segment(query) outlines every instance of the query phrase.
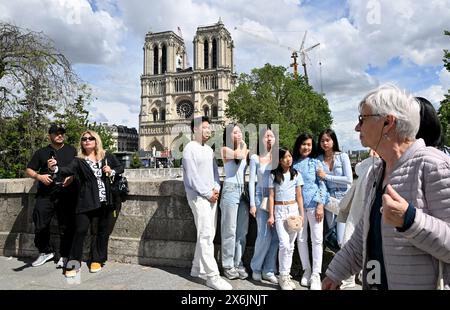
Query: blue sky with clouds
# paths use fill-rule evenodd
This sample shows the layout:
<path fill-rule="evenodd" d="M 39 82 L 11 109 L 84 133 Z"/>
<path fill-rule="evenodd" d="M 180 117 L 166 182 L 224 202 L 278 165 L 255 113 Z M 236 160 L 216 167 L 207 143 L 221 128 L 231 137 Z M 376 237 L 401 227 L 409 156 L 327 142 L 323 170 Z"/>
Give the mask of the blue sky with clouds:
<path fill-rule="evenodd" d="M 361 149 L 358 136 L 353 130 L 356 123 L 358 101 L 370 90 L 384 82 L 393 82 L 417 95 L 427 97 L 437 107 L 450 85 L 450 75 L 442 66 L 443 49 L 450 49 L 450 37 L 443 35 L 444 29 L 450 30 L 450 0 L 415 1 L 411 0 L 325 0 L 321 1 L 303 0 L 242 0 L 224 1 L 202 0 L 34 0 L 0 0 L 0 20 L 14 23 L 18 26 L 46 33 L 72 62 L 76 71 L 82 79 L 91 85 L 95 100 L 90 108 L 94 120 L 137 127 L 140 104 L 140 76 L 142 72 L 144 37 L 149 30 L 155 32 L 182 29 L 189 56 L 192 64 L 192 41 L 198 26 L 216 23 L 220 17 L 231 34 L 235 43 L 234 60 L 237 72 L 248 72 L 253 68 L 269 63 L 289 67 L 291 53 L 285 46 L 298 48 L 305 30 L 308 30 L 305 46 L 321 43 L 309 53 L 310 59 L 307 64 L 311 84 L 319 92 L 322 86 L 334 118 L 333 126 L 344 149 Z"/>

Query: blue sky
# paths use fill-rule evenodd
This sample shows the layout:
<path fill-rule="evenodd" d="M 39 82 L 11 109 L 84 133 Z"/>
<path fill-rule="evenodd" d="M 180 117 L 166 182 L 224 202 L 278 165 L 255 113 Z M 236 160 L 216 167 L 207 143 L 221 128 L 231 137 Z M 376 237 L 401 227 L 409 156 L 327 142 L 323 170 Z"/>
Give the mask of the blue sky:
<path fill-rule="evenodd" d="M 418 95 L 426 97 L 437 107 L 450 85 L 450 74 L 443 69 L 442 58 L 444 48 L 450 49 L 450 37 L 443 35 L 444 29 L 450 30 L 450 0 L 419 1 L 409 0 L 326 0 L 322 1 L 272 0 L 236 0 L 230 1 L 194 0 L 25 0 L 0 0 L 0 20 L 12 22 L 18 26 L 46 33 L 72 62 L 78 75 L 92 87 L 95 100 L 90 108 L 93 120 L 137 127 L 140 104 L 140 77 L 142 71 L 144 35 L 150 30 L 154 32 L 182 29 L 189 57 L 192 64 L 192 42 L 197 26 L 214 24 L 221 18 L 233 38 L 235 46 L 234 60 L 237 72 L 248 72 L 267 63 L 289 67 L 291 53 L 285 46 L 298 48 L 305 30 L 309 31 L 304 46 L 320 43 L 319 47 L 312 50 L 309 54 L 311 60 L 307 63 L 310 82 L 317 91 L 323 90 L 330 106 L 334 120 L 333 126 L 344 150 L 361 148 L 357 134 L 353 130 L 356 123 L 358 101 L 370 90 L 385 82 L 392 82 Z"/>

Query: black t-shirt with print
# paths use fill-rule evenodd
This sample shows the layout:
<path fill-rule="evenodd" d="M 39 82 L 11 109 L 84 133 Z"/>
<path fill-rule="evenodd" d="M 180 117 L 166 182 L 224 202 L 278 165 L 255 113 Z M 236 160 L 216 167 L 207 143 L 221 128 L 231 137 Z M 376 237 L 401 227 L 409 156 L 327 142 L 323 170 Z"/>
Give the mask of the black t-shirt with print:
<path fill-rule="evenodd" d="M 47 161 L 52 155 L 55 156 L 59 166 L 61 167 L 68 166 L 72 161 L 75 157 L 77 153 L 75 148 L 73 146 L 64 144 L 63 147 L 57 150 L 50 145 L 47 146 L 36 151 L 27 166 L 27 168 L 33 169 L 35 171 L 40 174 L 50 174 L 47 165 Z M 59 186 L 63 180 L 56 178 L 51 184 L 47 186 L 39 181 L 38 188 L 38 194 L 49 194 L 54 192 L 61 186 Z"/>

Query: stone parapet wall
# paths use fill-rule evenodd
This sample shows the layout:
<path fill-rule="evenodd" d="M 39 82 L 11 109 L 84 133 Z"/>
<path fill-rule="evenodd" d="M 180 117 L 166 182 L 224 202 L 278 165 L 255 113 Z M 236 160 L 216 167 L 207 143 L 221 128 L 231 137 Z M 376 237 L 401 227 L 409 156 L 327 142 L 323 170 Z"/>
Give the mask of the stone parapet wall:
<path fill-rule="evenodd" d="M 171 180 L 143 178 L 141 180 L 130 177 L 129 182 L 130 194 L 123 204 L 111 235 L 109 246 L 109 259 L 121 262 L 137 263 L 145 265 L 190 266 L 194 254 L 196 238 L 196 230 L 192 214 L 186 199 L 182 179 Z M 37 250 L 34 246 L 34 228 L 32 217 L 36 187 L 32 179 L 12 179 L 0 181 L 0 253 L 6 256 L 33 257 L 37 255 Z M 256 223 L 252 218 L 251 229 L 255 231 L 249 234 L 248 238 L 249 250 L 252 250 L 256 232 Z M 52 245 L 58 246 L 57 224 L 55 219 L 52 223 Z M 219 223 L 215 240 L 216 248 L 216 256 L 219 261 L 220 227 Z M 85 252 L 87 255 L 90 242 L 88 237 L 85 243 Z"/>
<path fill-rule="evenodd" d="M 194 255 L 196 239 L 196 230 L 192 214 L 186 199 L 182 179 L 148 178 L 139 179 L 129 177 L 130 194 L 122 206 L 110 237 L 108 259 L 114 261 L 147 265 L 190 267 Z M 34 227 L 32 219 L 32 215 L 36 185 L 32 179 L 10 179 L 0 181 L 0 255 L 22 257 L 36 257 L 38 253 L 34 245 Z M 256 235 L 256 220 L 250 216 L 249 231 L 247 238 L 247 246 L 244 255 L 244 265 L 249 268 Z M 215 255 L 220 267 L 220 210 L 219 212 L 215 242 Z M 57 224 L 55 218 L 52 223 L 52 245 L 57 249 L 58 243 Z M 294 273 L 299 272 L 299 257 L 295 250 L 292 269 Z M 85 259 L 88 259 L 90 236 L 85 240 Z M 325 251 L 324 268 L 331 257 Z"/>
<path fill-rule="evenodd" d="M 183 174 L 183 168 L 144 168 L 140 169 L 125 169 L 124 175 L 128 178 L 137 180 L 142 179 L 173 179 L 182 180 Z M 223 177 L 224 175 L 223 167 L 219 167 L 219 175 Z"/>

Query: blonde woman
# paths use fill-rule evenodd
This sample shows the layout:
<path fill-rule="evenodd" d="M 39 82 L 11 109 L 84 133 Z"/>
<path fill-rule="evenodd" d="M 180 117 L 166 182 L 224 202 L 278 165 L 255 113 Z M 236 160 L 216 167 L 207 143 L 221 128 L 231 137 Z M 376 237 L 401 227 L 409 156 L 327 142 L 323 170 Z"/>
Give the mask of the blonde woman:
<path fill-rule="evenodd" d="M 92 222 L 97 222 L 96 230 L 92 233 L 96 235 L 91 245 L 90 266 L 90 272 L 97 272 L 101 270 L 103 265 L 107 259 L 107 253 L 109 234 L 109 223 L 115 204 L 115 200 L 110 189 L 110 179 L 124 171 L 123 167 L 114 155 L 106 153 L 103 148 L 101 138 L 95 131 L 87 130 L 81 134 L 78 156 L 73 160 L 69 166 L 63 167 L 58 167 L 56 159 L 49 160 L 48 165 L 50 170 L 55 172 L 64 176 L 75 175 L 80 183 L 80 190 L 77 203 L 76 211 L 75 232 L 73 241 L 69 256 L 69 260 L 65 273 L 66 277 L 74 277 L 80 269 L 83 250 L 83 244 L 85 237 Z"/>

